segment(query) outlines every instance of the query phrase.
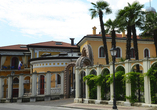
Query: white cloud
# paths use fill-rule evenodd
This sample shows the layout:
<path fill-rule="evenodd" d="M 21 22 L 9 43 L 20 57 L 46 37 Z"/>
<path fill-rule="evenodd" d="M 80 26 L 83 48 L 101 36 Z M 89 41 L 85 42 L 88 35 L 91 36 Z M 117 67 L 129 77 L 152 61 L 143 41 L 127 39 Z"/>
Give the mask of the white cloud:
<path fill-rule="evenodd" d="M 92 27 L 94 26 L 98 27 L 97 34 L 99 30 L 100 32 L 99 19 L 95 19 L 91 20 L 91 19 L 88 9 L 92 7 L 90 3 L 90 2 L 94 2 L 98 0 L 88 0 L 86 1 L 90 1 L 89 4 L 82 2 L 78 0 L 0 0 L 0 20 L 4 22 L 8 22 L 9 25 L 15 27 L 19 28 L 21 32 L 27 36 L 35 35 L 36 36 L 41 37 L 42 35 L 46 36 L 47 35 L 51 36 L 55 39 L 59 40 L 60 39 L 62 40 L 71 37 L 80 38 L 84 36 L 82 35 L 91 34 L 92 32 Z M 128 2 L 132 3 L 132 0 L 106 0 L 110 5 L 113 10 L 113 14 L 105 16 L 105 22 L 110 16 L 110 18 L 114 18 L 116 10 L 124 7 L 127 3 Z M 140 3 L 144 3 L 148 2 L 148 0 L 139 0 Z"/>

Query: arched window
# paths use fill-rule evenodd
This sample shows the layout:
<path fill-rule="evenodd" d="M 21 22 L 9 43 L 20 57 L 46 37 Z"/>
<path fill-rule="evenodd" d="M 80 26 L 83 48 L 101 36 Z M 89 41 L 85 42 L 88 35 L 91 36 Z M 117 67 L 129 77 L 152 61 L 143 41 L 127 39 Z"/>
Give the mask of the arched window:
<path fill-rule="evenodd" d="M 121 57 L 121 51 L 119 47 L 116 48 L 117 50 L 116 58 L 117 56 L 118 58 Z"/>
<path fill-rule="evenodd" d="M 18 69 L 18 62 L 19 64 L 18 59 L 17 57 L 13 57 L 11 61 L 11 68 L 14 69 Z"/>
<path fill-rule="evenodd" d="M 18 78 L 14 78 L 13 81 L 13 83 L 19 83 L 19 79 Z"/>
<path fill-rule="evenodd" d="M 130 58 L 135 58 L 135 51 L 132 47 L 130 50 L 131 51 L 130 54 Z"/>
<path fill-rule="evenodd" d="M 61 84 L 61 79 L 60 75 L 57 74 L 57 84 Z"/>
<path fill-rule="evenodd" d="M 105 48 L 101 47 L 99 49 L 99 57 L 105 57 L 105 54 L 104 49 Z"/>
<path fill-rule="evenodd" d="M 144 57 L 149 57 L 149 51 L 150 50 L 146 49 L 144 51 Z"/>

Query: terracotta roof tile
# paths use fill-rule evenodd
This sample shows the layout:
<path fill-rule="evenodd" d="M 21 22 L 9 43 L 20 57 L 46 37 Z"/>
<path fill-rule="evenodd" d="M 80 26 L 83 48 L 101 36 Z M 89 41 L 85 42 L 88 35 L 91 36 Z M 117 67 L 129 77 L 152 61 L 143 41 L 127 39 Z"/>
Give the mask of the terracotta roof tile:
<path fill-rule="evenodd" d="M 127 37 L 122 37 L 122 34 L 116 34 L 116 38 L 125 38 Z M 97 35 L 90 34 L 86 36 L 103 36 L 100 34 L 95 34 Z M 107 34 L 106 33 L 106 37 L 111 37 L 111 35 Z M 140 36 L 137 36 L 137 39 L 141 39 Z M 131 39 L 133 37 L 132 35 Z"/>
<path fill-rule="evenodd" d="M 55 47 L 78 47 L 75 45 L 73 46 L 69 43 L 62 42 L 58 41 L 50 41 L 46 42 L 43 42 L 30 44 L 27 46 L 49 46 L 52 47 L 50 46 Z M 56 42 L 61 43 L 63 44 L 61 45 L 56 45 Z"/>
<path fill-rule="evenodd" d="M 19 44 L 17 45 L 13 45 L 0 47 L 0 50 L 18 50 L 25 51 L 29 49 L 27 47 L 25 48 L 21 48 L 21 46 L 25 46 L 27 45 L 23 45 Z"/>

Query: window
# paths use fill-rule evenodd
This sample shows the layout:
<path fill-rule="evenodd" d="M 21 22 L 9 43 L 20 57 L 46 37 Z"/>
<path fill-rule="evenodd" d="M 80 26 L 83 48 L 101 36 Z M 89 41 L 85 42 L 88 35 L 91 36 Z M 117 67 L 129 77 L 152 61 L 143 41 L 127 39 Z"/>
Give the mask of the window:
<path fill-rule="evenodd" d="M 135 52 L 133 48 L 129 50 L 131 51 L 130 54 L 130 58 L 135 58 Z"/>
<path fill-rule="evenodd" d="M 145 59 L 147 57 L 149 57 L 149 51 L 150 50 L 146 49 L 144 51 L 144 55 Z"/>
<path fill-rule="evenodd" d="M 105 57 L 105 54 L 104 49 L 105 48 L 101 47 L 99 49 L 99 57 Z"/>
<path fill-rule="evenodd" d="M 60 75 L 57 74 L 57 84 L 61 84 L 61 79 Z"/>
<path fill-rule="evenodd" d="M 121 57 L 121 51 L 119 47 L 116 48 L 117 50 L 116 58 L 117 56 L 118 58 Z"/>
<path fill-rule="evenodd" d="M 13 81 L 13 83 L 19 83 L 19 79 L 18 78 L 14 78 Z"/>
<path fill-rule="evenodd" d="M 12 60 L 11 65 L 11 69 L 18 69 L 18 62 L 19 64 L 18 59 L 17 57 L 13 57 Z"/>

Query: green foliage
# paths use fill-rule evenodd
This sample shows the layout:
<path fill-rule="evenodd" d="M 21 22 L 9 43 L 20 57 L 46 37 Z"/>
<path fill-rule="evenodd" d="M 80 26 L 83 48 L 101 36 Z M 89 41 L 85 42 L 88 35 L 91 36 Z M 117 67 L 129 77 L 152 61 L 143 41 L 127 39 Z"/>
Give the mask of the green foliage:
<path fill-rule="evenodd" d="M 151 100 L 153 104 L 157 104 L 157 86 L 156 88 L 157 82 L 157 63 L 155 63 L 148 71 L 145 75 L 150 77 L 151 91 Z"/>
<path fill-rule="evenodd" d="M 116 100 L 125 100 L 125 87 L 126 89 L 125 84 L 124 77 L 125 71 L 122 70 L 125 68 L 121 67 L 116 68 L 121 71 L 117 71 L 115 74 L 115 90 L 116 90 L 115 94 L 116 96 Z M 107 82 L 113 83 L 113 73 L 110 78 L 109 78 Z"/>
<path fill-rule="evenodd" d="M 131 83 L 131 96 L 129 97 L 127 97 L 126 96 L 127 100 L 128 98 L 131 103 L 138 102 L 138 101 L 137 97 L 138 99 L 137 91 L 140 89 L 141 92 L 144 92 L 144 75 L 138 72 L 131 72 L 124 75 L 124 80 L 128 81 L 127 82 L 127 83 Z M 140 85 L 138 88 L 137 84 L 138 86 L 138 79 L 139 78 Z"/>

